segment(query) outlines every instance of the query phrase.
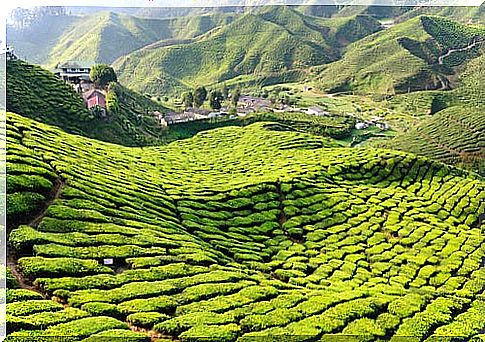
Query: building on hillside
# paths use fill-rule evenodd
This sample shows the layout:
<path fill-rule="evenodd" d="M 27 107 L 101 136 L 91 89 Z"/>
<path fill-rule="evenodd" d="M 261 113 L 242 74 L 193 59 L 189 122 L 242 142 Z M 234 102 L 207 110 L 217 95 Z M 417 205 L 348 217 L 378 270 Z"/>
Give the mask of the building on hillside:
<path fill-rule="evenodd" d="M 389 125 L 387 123 L 383 122 L 378 122 L 377 124 L 376 122 L 376 127 L 377 127 L 382 130 L 387 130 L 389 129 Z"/>
<path fill-rule="evenodd" d="M 97 89 L 93 89 L 82 94 L 82 96 L 88 109 L 91 110 L 97 107 L 101 109 L 101 116 L 106 116 L 106 98 L 103 92 Z"/>
<path fill-rule="evenodd" d="M 264 98 L 248 96 L 241 96 L 239 99 L 238 103 L 241 108 L 250 108 L 258 110 L 263 109 L 268 109 L 272 104 L 270 100 Z"/>
<path fill-rule="evenodd" d="M 174 124 L 190 122 L 195 120 L 195 114 L 190 112 L 184 113 L 180 113 L 170 112 L 165 115 L 165 119 L 168 125 L 172 125 Z"/>
<path fill-rule="evenodd" d="M 6 59 L 9 60 L 16 60 L 19 58 L 15 55 L 13 47 L 12 47 L 8 45 L 6 47 L 5 53 L 6 51 Z"/>
<path fill-rule="evenodd" d="M 221 112 L 212 112 L 208 114 L 208 118 L 218 118 L 223 117 L 228 114 L 225 114 Z"/>
<path fill-rule="evenodd" d="M 165 120 L 164 116 L 161 112 L 157 111 L 154 111 L 153 113 L 154 117 L 155 117 L 162 127 L 167 127 L 168 125 L 167 121 Z"/>
<path fill-rule="evenodd" d="M 311 115 L 322 116 L 329 116 L 330 114 L 329 112 L 317 106 L 313 106 L 306 109 L 306 113 Z"/>
<path fill-rule="evenodd" d="M 249 114 L 253 113 L 256 111 L 252 108 L 237 108 L 237 115 L 240 117 L 244 117 Z"/>
<path fill-rule="evenodd" d="M 357 124 L 356 122 L 355 128 L 359 130 L 365 129 L 369 127 L 369 124 L 365 122 L 358 122 Z"/>
<path fill-rule="evenodd" d="M 186 114 L 190 116 L 193 116 L 195 120 L 207 119 L 210 112 L 209 110 L 198 108 L 188 108 L 184 110 L 184 114 Z"/>
<path fill-rule="evenodd" d="M 54 73 L 63 80 L 72 84 L 81 84 L 82 80 L 85 83 L 91 83 L 90 77 L 90 73 L 93 63 L 85 62 L 81 62 L 71 61 L 59 64 Z"/>

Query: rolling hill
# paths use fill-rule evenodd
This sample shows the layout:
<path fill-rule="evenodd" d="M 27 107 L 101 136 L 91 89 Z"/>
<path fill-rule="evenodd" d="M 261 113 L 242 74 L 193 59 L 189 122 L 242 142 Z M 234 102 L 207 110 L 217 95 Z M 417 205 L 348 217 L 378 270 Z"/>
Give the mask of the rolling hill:
<path fill-rule="evenodd" d="M 138 49 L 144 46 L 161 40 L 193 38 L 214 28 L 232 21 L 232 15 L 220 14 L 208 15 L 195 17 L 160 19 L 141 18 L 119 13 L 109 12 L 96 12 L 88 15 L 76 16 L 46 17 L 30 27 L 21 29 L 8 28 L 8 41 L 15 46 L 17 52 L 22 58 L 42 65 L 53 66 L 60 62 L 72 60 L 84 60 L 105 63 L 112 63 L 115 59 Z"/>
<path fill-rule="evenodd" d="M 262 75 L 279 75 L 292 70 L 300 70 L 310 66 L 328 63 L 339 58 L 341 48 L 350 42 L 354 41 L 380 29 L 380 25 L 373 19 L 361 16 L 344 19 L 320 19 L 306 16 L 288 7 L 270 7 L 241 16 L 231 23 L 201 36 L 193 43 L 137 51 L 116 61 L 114 65 L 123 83 L 136 90 L 156 94 L 192 87 L 197 84 L 214 84 L 246 75 L 256 79 Z"/>
<path fill-rule="evenodd" d="M 408 94 L 398 100 L 399 102 L 407 105 L 410 112 L 421 112 L 423 116 L 421 123 L 409 131 L 402 134 L 384 146 L 391 148 L 412 152 L 433 159 L 471 169 L 485 176 L 485 106 L 483 102 L 485 94 L 483 87 L 485 59 L 484 53 L 480 57 L 470 60 L 464 67 L 455 89 L 447 92 L 420 92 Z M 427 100 L 422 101 L 420 108 L 411 108 L 410 103 L 416 103 L 419 98 Z M 421 111 L 426 111 L 428 115 Z"/>
<path fill-rule="evenodd" d="M 7 162 L 8 214 L 23 218 L 19 224 L 9 227 L 9 288 L 7 292 L 7 329 L 11 339 L 49 340 L 53 336 L 63 336 L 64 340 L 89 342 L 124 337 L 149 342 L 148 332 L 186 341 L 220 341 L 287 340 L 288 336 L 302 336 L 301 341 L 335 338 L 400 341 L 404 338 L 442 340 L 445 335 L 467 340 L 483 337 L 484 284 L 483 241 L 478 218 L 485 208 L 485 181 L 476 175 L 411 154 L 386 150 L 337 148 L 326 138 L 281 130 L 278 124 L 257 123 L 244 128 L 234 127 L 217 129 L 162 147 L 128 148 L 73 135 L 9 112 L 7 118 Z"/>
<path fill-rule="evenodd" d="M 343 57 L 338 61 L 315 69 L 317 84 L 322 90 L 333 92 L 350 92 L 388 94 L 401 93 L 410 91 L 449 88 L 449 78 L 455 77 L 456 68 L 468 60 L 478 56 L 479 45 L 472 47 L 468 50 L 458 51 L 450 56 L 445 55 L 452 49 L 467 48 L 476 37 L 485 38 L 485 29 L 481 26 L 464 26 L 448 18 L 433 16 L 420 16 L 396 25 L 388 29 L 362 39 L 348 46 Z"/>
<path fill-rule="evenodd" d="M 19 61 L 7 61 L 7 88 L 6 97 L 8 110 L 15 111 L 27 117 L 32 118 L 38 121 L 59 127 L 68 132 L 105 141 L 132 146 L 151 144 L 159 142 L 160 128 L 156 120 L 146 113 L 148 111 L 159 110 L 164 112 L 164 108 L 145 97 L 118 84 L 116 90 L 118 94 L 120 110 L 114 115 L 109 115 L 107 119 L 98 118 L 85 108 L 82 98 L 75 92 L 73 88 L 59 79 L 49 71 L 19 60 Z"/>
<path fill-rule="evenodd" d="M 485 124 L 483 119 L 485 115 L 484 108 L 472 108 L 461 106 L 453 106 L 440 111 L 425 120 L 415 128 L 392 141 L 390 144 L 393 148 L 411 152 L 451 164 L 470 168 L 485 176 Z"/>

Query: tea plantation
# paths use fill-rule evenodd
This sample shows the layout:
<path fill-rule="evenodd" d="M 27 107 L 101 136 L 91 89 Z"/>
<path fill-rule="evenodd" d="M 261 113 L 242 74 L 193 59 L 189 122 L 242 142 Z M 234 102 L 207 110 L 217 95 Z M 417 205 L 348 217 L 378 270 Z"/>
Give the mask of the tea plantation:
<path fill-rule="evenodd" d="M 480 340 L 485 330 L 485 296 L 484 241 L 480 226 L 485 206 L 485 181 L 480 176 L 403 152 L 379 149 L 339 148 L 327 138 L 285 130 L 279 123 L 258 122 L 246 127 L 227 127 L 200 133 L 194 137 L 159 147 L 129 148 L 69 134 L 10 112 L 7 116 L 7 171 L 10 265 L 22 288 L 18 288 L 9 274 L 7 314 L 8 341 L 53 341 L 52 336 L 63 336 L 63 341 L 112 341 L 114 336 L 127 341 L 149 341 L 151 336 L 188 341 L 394 341 L 425 341 Z M 113 265 L 104 265 L 103 259 L 113 259 Z"/>
<path fill-rule="evenodd" d="M 439 112 L 408 133 L 393 141 L 394 147 L 423 155 L 452 164 L 468 164 L 483 173 L 485 169 L 485 137 L 483 133 L 485 130 L 485 122 L 483 119 L 483 111 L 471 109 L 464 107 L 456 106 L 445 109 Z"/>

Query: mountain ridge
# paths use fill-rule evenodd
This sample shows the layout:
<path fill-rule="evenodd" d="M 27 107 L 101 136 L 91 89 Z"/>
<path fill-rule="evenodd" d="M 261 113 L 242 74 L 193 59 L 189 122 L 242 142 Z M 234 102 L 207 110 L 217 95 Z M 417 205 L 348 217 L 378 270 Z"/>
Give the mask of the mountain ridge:
<path fill-rule="evenodd" d="M 187 85 L 219 83 L 239 76 L 251 74 L 279 72 L 305 68 L 313 65 L 324 64 L 338 59 L 341 47 L 350 41 L 380 29 L 380 24 L 366 17 L 324 20 L 305 16 L 291 9 L 286 8 L 278 9 L 271 8 L 246 14 L 227 25 L 199 37 L 192 43 L 151 50 L 149 53 L 137 51 L 116 61 L 114 65 L 124 83 L 140 91 L 156 94 L 171 91 L 170 87 L 156 84 L 157 72 L 161 79 L 168 78 L 167 84 L 179 83 L 181 90 Z M 357 21 L 355 32 L 346 37 L 338 28 Z M 148 69 L 148 65 L 157 67 Z"/>

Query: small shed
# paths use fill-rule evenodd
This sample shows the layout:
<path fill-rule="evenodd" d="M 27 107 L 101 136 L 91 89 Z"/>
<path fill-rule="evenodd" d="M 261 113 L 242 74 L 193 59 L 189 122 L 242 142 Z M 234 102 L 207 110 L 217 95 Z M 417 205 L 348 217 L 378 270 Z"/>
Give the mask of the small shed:
<path fill-rule="evenodd" d="M 96 107 L 102 108 L 104 116 L 106 113 L 106 98 L 104 94 L 104 93 L 97 89 L 93 89 L 83 93 L 83 98 L 85 102 L 87 108 L 91 110 L 92 109 Z"/>

